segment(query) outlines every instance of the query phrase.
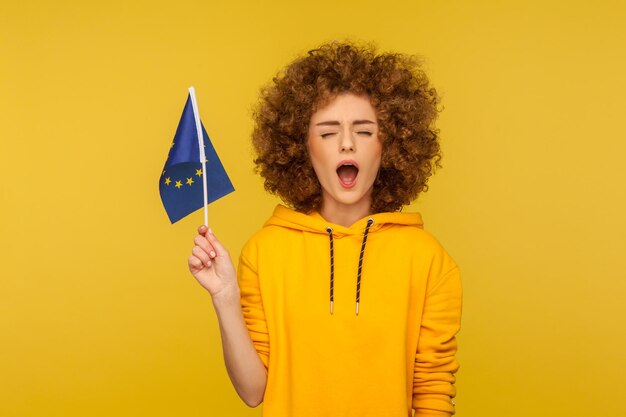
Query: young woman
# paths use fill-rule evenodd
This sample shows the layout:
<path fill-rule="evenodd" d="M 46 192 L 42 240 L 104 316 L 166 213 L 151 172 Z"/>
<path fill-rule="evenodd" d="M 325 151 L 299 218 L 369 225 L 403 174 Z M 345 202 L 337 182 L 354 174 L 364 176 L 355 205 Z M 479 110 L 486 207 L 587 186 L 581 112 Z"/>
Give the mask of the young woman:
<path fill-rule="evenodd" d="M 427 187 L 427 180 L 441 157 L 435 125 L 438 97 L 415 58 L 398 54 L 377 54 L 373 49 L 346 43 L 330 43 L 312 51 L 285 68 L 262 93 L 253 136 L 257 168 L 268 191 L 279 195 L 290 208 L 279 205 L 261 230 L 250 239 L 242 251 L 237 274 L 227 251 L 209 229 L 201 226 L 188 262 L 191 273 L 210 294 L 218 317 L 227 371 L 239 395 L 250 407 L 264 402 L 263 416 L 412 416 L 448 416 L 454 413 L 456 334 L 460 326 L 461 290 L 458 267 L 438 242 L 423 229 L 420 214 L 398 212 Z"/>

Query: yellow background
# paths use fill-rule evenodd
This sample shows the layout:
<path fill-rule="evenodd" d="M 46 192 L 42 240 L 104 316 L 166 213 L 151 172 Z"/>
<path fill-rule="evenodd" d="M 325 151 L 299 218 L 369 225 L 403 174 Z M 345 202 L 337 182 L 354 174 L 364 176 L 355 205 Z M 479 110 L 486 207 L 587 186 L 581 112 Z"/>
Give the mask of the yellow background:
<path fill-rule="evenodd" d="M 253 174 L 249 141 L 251 109 L 260 88 L 288 61 L 325 40 L 351 38 L 374 41 L 383 49 L 422 54 L 446 107 L 440 118 L 445 166 L 431 181 L 431 190 L 409 209 L 422 211 L 427 224 L 462 267 L 465 293 L 457 403 L 459 416 L 626 416 L 623 394 L 626 363 L 626 222 L 625 169 L 626 140 L 626 7 L 620 2 L 537 1 L 520 2 L 350 1 L 284 2 L 114 1 L 85 6 L 86 2 L 4 1 L 0 9 L 0 416 L 259 416 L 261 410 L 248 410 L 233 392 L 222 362 L 217 325 L 209 297 L 187 272 L 186 261 L 201 211 L 171 226 L 159 200 L 157 181 L 191 84 L 196 86 L 202 119 L 238 191 L 210 206 L 210 222 L 235 258 L 246 239 L 269 215 L 277 200 L 264 194 L 261 180 Z"/>

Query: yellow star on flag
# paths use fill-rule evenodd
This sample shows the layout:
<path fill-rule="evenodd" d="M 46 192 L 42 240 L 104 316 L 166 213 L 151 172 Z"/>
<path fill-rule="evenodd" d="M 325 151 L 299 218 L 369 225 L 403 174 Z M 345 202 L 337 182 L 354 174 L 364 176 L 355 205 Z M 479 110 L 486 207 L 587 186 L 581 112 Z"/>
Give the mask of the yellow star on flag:
<path fill-rule="evenodd" d="M 168 176 L 165 180 L 165 185 L 169 185 L 171 182 L 170 176 L 169 178 Z"/>
<path fill-rule="evenodd" d="M 187 178 L 187 180 L 186 184 L 190 185 L 191 186 L 194 182 L 192 178 Z"/>
<path fill-rule="evenodd" d="M 181 188 L 182 186 L 182 182 L 180 181 L 176 181 L 175 186 L 177 188 Z"/>
<path fill-rule="evenodd" d="M 200 169 L 196 169 L 196 176 L 202 176 L 202 170 Z"/>

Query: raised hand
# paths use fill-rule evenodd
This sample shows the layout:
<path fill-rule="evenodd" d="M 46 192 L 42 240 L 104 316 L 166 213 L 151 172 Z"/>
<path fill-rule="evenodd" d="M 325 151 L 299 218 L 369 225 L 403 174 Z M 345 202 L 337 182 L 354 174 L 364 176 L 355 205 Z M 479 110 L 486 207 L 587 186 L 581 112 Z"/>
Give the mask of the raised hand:
<path fill-rule="evenodd" d="M 211 295 L 214 301 L 219 298 L 239 299 L 239 290 L 236 277 L 236 273 L 229 254 L 212 232 L 212 230 L 203 225 L 198 228 L 198 234 L 194 239 L 194 246 L 192 250 L 192 254 L 188 260 L 189 270 L 196 279 Z"/>

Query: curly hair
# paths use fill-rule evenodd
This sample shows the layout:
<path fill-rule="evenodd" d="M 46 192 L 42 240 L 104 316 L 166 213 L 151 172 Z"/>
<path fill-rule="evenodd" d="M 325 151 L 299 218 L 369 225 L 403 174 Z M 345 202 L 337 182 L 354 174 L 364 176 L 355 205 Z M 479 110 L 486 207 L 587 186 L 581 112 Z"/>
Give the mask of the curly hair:
<path fill-rule="evenodd" d="M 372 213 L 397 211 L 417 197 L 419 193 L 428 189 L 427 181 L 440 163 L 441 156 L 437 130 L 434 125 L 438 112 L 439 97 L 416 57 L 397 53 L 377 53 L 373 47 L 345 43 L 333 42 L 323 45 L 291 63 L 273 79 L 271 84 L 262 89 L 258 106 L 254 112 L 254 127 L 252 138 L 255 155 L 256 172 L 263 177 L 266 190 L 280 197 L 283 201 L 297 210 L 306 213 L 319 209 L 322 201 L 320 185 L 312 166 L 307 147 L 307 134 L 312 114 L 339 94 L 349 93 L 368 96 L 377 116 L 382 147 L 381 167 L 373 188 L 371 209 Z"/>

